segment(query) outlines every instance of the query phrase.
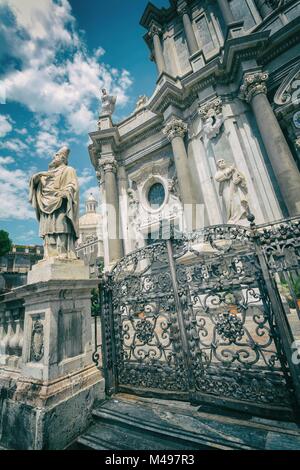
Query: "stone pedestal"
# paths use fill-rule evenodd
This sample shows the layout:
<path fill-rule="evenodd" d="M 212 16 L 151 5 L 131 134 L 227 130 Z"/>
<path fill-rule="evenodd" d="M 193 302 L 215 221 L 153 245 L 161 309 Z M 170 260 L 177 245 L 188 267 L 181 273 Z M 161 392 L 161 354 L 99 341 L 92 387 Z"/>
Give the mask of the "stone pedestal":
<path fill-rule="evenodd" d="M 80 279 L 52 279 L 56 275 L 60 276 L 66 265 L 62 260 L 57 262 L 37 265 L 31 274 L 31 284 L 14 290 L 5 297 L 4 302 L 12 302 L 23 298 L 25 309 L 23 350 L 19 369 L 14 371 L 14 375 L 6 368 L 0 369 L 0 389 L 2 386 L 2 401 L 0 401 L 0 446 L 15 449 L 62 449 L 69 445 L 89 424 L 91 417 L 91 410 L 97 401 L 104 400 L 104 380 L 92 361 L 91 320 L 91 290 L 97 286 L 97 280 L 88 280 L 88 274 Z M 75 278 L 84 271 L 76 271 L 76 261 L 72 262 L 74 266 L 69 265 L 69 276 Z M 45 282 L 33 282 L 34 277 L 43 272 L 40 266 L 45 266 L 44 278 L 49 280 Z"/>
<path fill-rule="evenodd" d="M 109 129 L 113 127 L 112 118 L 111 120 L 111 115 L 100 115 L 98 121 L 98 129 L 101 130 L 105 130 Z"/>
<path fill-rule="evenodd" d="M 32 269 L 28 272 L 27 281 L 28 284 L 32 284 L 40 282 L 46 282 L 50 280 L 74 280 L 89 279 L 89 267 L 85 265 L 83 260 L 58 259 L 54 258 L 44 259 L 40 261 L 32 267 Z"/>

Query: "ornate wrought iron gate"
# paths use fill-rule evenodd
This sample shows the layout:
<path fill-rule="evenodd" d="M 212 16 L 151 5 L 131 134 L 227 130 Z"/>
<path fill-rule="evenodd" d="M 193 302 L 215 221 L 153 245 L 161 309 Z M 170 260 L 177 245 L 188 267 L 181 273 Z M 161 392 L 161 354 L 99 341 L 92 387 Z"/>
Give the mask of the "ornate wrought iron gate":
<path fill-rule="evenodd" d="M 101 304 L 103 361 L 106 378 L 107 392 L 124 391 L 136 394 L 174 398 L 196 402 L 212 403 L 265 415 L 274 413 L 288 415 L 300 400 L 300 384 L 299 366 L 295 362 L 292 348 L 295 337 L 291 329 L 284 298 L 279 294 L 278 283 L 282 282 L 282 275 L 290 280 L 291 270 L 295 274 L 299 268 L 300 252 L 300 224 L 298 218 L 269 226 L 253 226 L 249 229 L 235 226 L 215 226 L 175 239 L 163 240 L 128 255 L 117 264 L 101 285 Z M 299 316 L 298 304 L 296 310 Z"/>

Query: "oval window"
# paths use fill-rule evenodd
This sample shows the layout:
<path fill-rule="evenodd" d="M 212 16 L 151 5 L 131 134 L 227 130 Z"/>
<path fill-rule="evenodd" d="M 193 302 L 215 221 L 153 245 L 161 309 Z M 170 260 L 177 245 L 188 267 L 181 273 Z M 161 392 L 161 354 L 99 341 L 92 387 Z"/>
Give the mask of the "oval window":
<path fill-rule="evenodd" d="M 165 191 L 164 186 L 160 183 L 154 183 L 150 188 L 148 192 L 148 199 L 149 203 L 152 208 L 159 208 L 163 203 L 165 199 Z"/>

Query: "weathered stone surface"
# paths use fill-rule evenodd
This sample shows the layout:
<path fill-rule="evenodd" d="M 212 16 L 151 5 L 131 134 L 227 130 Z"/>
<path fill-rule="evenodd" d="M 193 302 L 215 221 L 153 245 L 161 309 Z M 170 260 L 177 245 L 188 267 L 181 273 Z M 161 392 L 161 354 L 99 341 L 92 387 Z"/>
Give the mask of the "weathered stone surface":
<path fill-rule="evenodd" d="M 74 260 L 51 258 L 46 260 L 42 260 L 32 267 L 28 274 L 28 284 L 33 284 L 39 282 L 46 282 L 52 280 L 70 280 L 89 279 L 89 268 L 85 265 L 83 260 Z"/>

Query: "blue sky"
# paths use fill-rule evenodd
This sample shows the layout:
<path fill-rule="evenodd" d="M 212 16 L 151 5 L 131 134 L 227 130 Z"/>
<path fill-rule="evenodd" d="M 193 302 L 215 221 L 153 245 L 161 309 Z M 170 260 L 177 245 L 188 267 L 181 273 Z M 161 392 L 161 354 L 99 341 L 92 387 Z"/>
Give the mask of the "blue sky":
<path fill-rule="evenodd" d="M 114 120 L 121 120 L 132 112 L 139 95 L 151 95 L 154 89 L 156 77 L 155 64 L 149 60 L 149 52 L 142 38 L 145 31 L 138 23 L 148 1 L 141 0 L 0 0 L 0 224 L 0 228 L 8 231 L 14 243 L 38 244 L 42 242 L 38 235 L 38 225 L 28 201 L 28 179 L 34 172 L 46 169 L 55 150 L 66 143 L 71 149 L 70 164 L 76 168 L 81 186 L 81 203 L 89 192 L 97 193 L 96 180 L 87 152 L 88 132 L 95 130 L 97 117 L 100 107 L 100 89 L 104 86 L 118 96 Z M 169 6 L 169 0 L 154 0 L 157 6 Z"/>

